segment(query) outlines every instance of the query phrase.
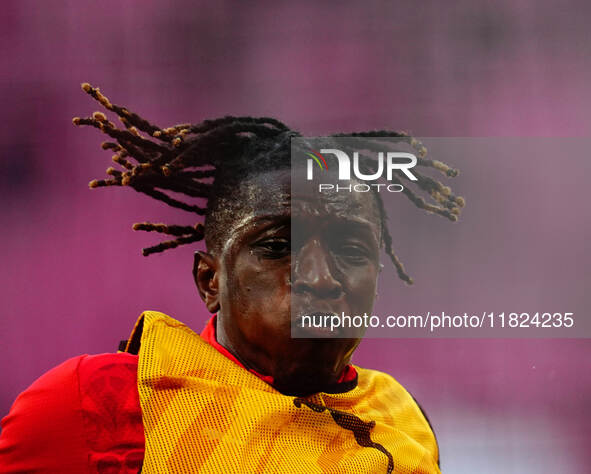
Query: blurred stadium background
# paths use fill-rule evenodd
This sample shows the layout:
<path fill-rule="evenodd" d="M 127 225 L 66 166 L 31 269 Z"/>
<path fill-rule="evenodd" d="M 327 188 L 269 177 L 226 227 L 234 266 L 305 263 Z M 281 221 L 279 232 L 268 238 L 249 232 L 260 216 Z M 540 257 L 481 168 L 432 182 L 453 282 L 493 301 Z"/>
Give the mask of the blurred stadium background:
<path fill-rule="evenodd" d="M 164 126 L 230 114 L 272 115 L 308 135 L 376 128 L 406 129 L 422 137 L 588 137 L 591 124 L 591 44 L 588 27 L 591 3 L 521 0 L 435 2 L 233 2 L 229 1 L 53 2 L 7 0 L 2 3 L 0 108 L 0 191 L 2 291 L 0 417 L 7 413 L 14 398 L 44 371 L 76 354 L 114 351 L 143 309 L 160 309 L 199 331 L 208 317 L 191 282 L 192 247 L 144 258 L 139 251 L 155 238 L 130 231 L 133 221 L 191 221 L 191 217 L 125 189 L 88 190 L 86 182 L 103 176 L 111 155 L 98 147 L 103 138 L 95 129 L 75 130 L 70 118 L 99 109 L 79 88 L 82 81 L 101 87 L 109 98 Z M 381 339 L 364 341 L 354 362 L 390 373 L 414 394 L 429 414 L 440 443 L 444 473 L 588 473 L 591 432 L 590 339 Z M 551 305 L 554 288 L 580 309 L 588 305 L 589 263 L 589 213 L 584 206 L 590 157 L 581 154 L 570 158 L 568 171 L 582 186 L 547 189 L 538 208 L 532 198 L 520 206 L 520 197 L 528 196 L 532 169 L 536 183 L 557 178 L 553 169 L 538 169 L 534 160 L 525 165 L 495 164 L 474 155 L 472 164 L 444 160 L 465 168 L 465 180 L 456 183 L 471 204 L 495 211 L 485 215 L 466 208 L 465 224 L 477 229 L 495 223 L 518 234 L 544 221 L 548 246 L 521 244 L 511 253 L 514 264 L 529 268 L 529 277 L 547 273 L 546 286 L 523 281 L 514 291 Z M 452 295 L 459 306 L 487 301 L 503 302 L 510 265 L 496 265 L 484 281 L 472 269 L 487 265 L 498 250 L 494 239 L 481 231 L 479 240 L 453 246 L 454 271 L 442 267 L 450 260 L 444 247 L 426 245 L 431 235 L 417 234 L 391 216 L 392 234 L 400 239 L 400 253 L 418 283 L 412 290 L 395 280 L 391 289 L 402 302 L 429 298 L 435 282 L 455 279 L 454 272 L 464 272 Z M 497 179 L 513 168 L 521 171 L 522 195 L 503 196 L 504 182 L 485 195 L 468 179 Z"/>

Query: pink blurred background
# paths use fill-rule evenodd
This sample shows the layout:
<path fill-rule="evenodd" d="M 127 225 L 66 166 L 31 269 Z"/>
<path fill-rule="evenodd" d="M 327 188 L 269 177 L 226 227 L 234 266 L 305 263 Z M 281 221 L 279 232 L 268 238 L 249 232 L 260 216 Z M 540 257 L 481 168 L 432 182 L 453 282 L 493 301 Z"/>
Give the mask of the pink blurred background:
<path fill-rule="evenodd" d="M 4 230 L 0 236 L 3 313 L 0 319 L 1 416 L 6 413 L 15 397 L 43 372 L 76 354 L 114 351 L 143 309 L 160 309 L 199 331 L 208 317 L 191 282 L 192 247 L 144 258 L 139 250 L 158 239 L 131 231 L 131 223 L 145 220 L 190 223 L 192 218 L 126 189 L 88 190 L 86 182 L 103 176 L 111 154 L 100 150 L 101 135 L 92 129 L 75 130 L 70 118 L 99 109 L 79 88 L 85 80 L 99 87 L 112 99 L 164 126 L 230 114 L 272 115 L 308 135 L 376 128 L 407 129 L 420 136 L 481 137 L 588 137 L 591 124 L 589 4 L 582 1 L 500 1 L 414 2 L 339 2 L 335 4 L 259 2 L 40 2 L 7 0 L 2 5 L 1 42 L 3 72 L 0 82 L 1 111 L 0 208 Z M 354 362 L 390 373 L 412 392 L 429 414 L 440 442 L 443 472 L 455 473 L 588 472 L 591 431 L 590 339 L 376 339 L 363 342 Z M 459 305 L 498 302 L 529 290 L 529 300 L 552 305 L 554 289 L 583 311 L 587 306 L 589 214 L 584 205 L 590 158 L 583 153 L 569 156 L 568 169 L 577 182 L 568 188 L 546 189 L 539 183 L 556 179 L 553 170 L 529 164 L 492 163 L 487 156 L 456 164 L 465 170 L 456 185 L 469 198 L 464 220 L 455 227 L 443 221 L 441 242 L 453 246 L 453 272 L 465 275 L 449 297 Z M 393 285 L 403 306 L 433 296 L 435 276 L 445 276 L 450 261 L 445 245 L 425 248 L 426 238 L 400 226 L 392 215 L 392 234 L 418 286 Z M 520 233 L 546 222 L 545 245 L 521 241 L 525 251 L 504 252 L 490 233 L 491 224 Z M 510 285 L 506 277 L 513 263 L 533 276 L 547 271 L 546 286 Z M 485 288 L 474 267 L 505 257 L 492 268 Z M 500 179 L 508 169 L 518 170 L 521 188 Z M 478 239 L 453 238 L 456 229 L 473 229 Z"/>

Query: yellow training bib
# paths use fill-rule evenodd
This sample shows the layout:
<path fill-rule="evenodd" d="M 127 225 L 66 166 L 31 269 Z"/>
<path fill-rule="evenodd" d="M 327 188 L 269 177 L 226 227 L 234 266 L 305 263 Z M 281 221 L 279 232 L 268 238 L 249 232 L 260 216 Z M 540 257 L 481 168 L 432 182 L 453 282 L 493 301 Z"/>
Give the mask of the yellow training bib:
<path fill-rule="evenodd" d="M 334 394 L 320 393 L 307 397 L 285 396 L 220 353 L 185 325 L 161 313 L 146 310 L 140 317 L 128 346 L 141 339 L 138 368 L 138 385 L 146 441 L 143 473 L 319 473 L 440 473 L 437 466 L 438 450 L 432 430 L 416 403 L 404 388 L 387 374 L 355 367 L 358 373 L 358 386 L 345 393 Z"/>

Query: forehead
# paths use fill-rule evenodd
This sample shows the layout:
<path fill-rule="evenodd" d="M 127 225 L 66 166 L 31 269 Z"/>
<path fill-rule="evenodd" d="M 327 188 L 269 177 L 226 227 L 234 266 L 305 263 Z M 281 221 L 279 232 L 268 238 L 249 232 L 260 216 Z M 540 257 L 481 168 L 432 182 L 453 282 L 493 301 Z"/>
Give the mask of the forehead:
<path fill-rule="evenodd" d="M 378 234 L 381 227 L 380 212 L 373 192 L 346 192 L 320 193 L 311 187 L 303 187 L 298 184 L 297 189 L 292 189 L 290 169 L 264 172 L 249 177 L 241 183 L 237 197 L 242 203 L 243 211 L 240 220 L 247 220 L 282 218 L 291 218 L 295 223 L 304 220 L 321 220 L 325 222 L 354 223 L 367 225 Z"/>

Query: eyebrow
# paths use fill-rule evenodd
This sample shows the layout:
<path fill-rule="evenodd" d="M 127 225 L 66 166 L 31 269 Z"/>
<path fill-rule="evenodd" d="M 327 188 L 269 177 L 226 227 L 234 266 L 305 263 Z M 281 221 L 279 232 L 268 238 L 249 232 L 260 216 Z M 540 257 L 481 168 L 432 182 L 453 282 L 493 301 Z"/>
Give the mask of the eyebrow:
<path fill-rule="evenodd" d="M 330 227 L 334 227 L 334 230 L 341 234 L 354 234 L 368 236 L 368 235 L 375 236 L 377 242 L 381 242 L 381 229 L 379 225 L 374 225 L 370 222 L 366 221 L 360 221 L 356 219 L 342 219 L 344 220 L 339 220 L 333 224 L 329 224 Z"/>
<path fill-rule="evenodd" d="M 349 235 L 353 234 L 366 236 L 371 235 L 375 235 L 377 241 L 381 243 L 381 226 L 379 222 L 375 223 L 367 220 L 357 218 L 352 216 L 335 219 L 332 222 L 327 220 L 327 216 L 319 218 L 328 226 L 328 230 L 342 235 L 343 236 L 347 234 Z M 297 216 L 296 218 L 295 217 L 297 223 Z"/>
<path fill-rule="evenodd" d="M 325 219 L 332 219 L 335 221 L 335 225 L 354 227 L 360 229 L 369 229 L 374 225 L 380 229 L 380 218 L 376 216 L 376 222 L 368 219 L 363 219 L 353 216 L 341 216 L 337 218 L 334 213 L 329 214 L 320 218 Z M 299 219 L 297 215 L 293 216 L 291 213 L 291 208 L 286 208 L 285 212 L 275 213 L 268 213 L 257 215 L 252 215 L 243 223 L 240 226 L 255 224 L 267 221 L 270 223 L 275 223 L 278 221 L 282 221 L 285 223 Z"/>
<path fill-rule="evenodd" d="M 248 226 L 257 225 L 264 225 L 269 224 L 269 228 L 273 225 L 277 226 L 280 225 L 284 225 L 290 221 L 290 217 L 289 214 L 283 214 L 274 214 L 252 215 L 248 216 L 246 219 L 242 219 L 240 223 L 232 229 L 235 230 L 241 229 Z"/>
<path fill-rule="evenodd" d="M 359 227 L 369 227 L 373 224 L 379 225 L 380 219 L 377 215 L 376 220 L 364 219 L 354 216 L 349 215 L 347 216 L 339 216 L 335 213 L 322 213 L 322 215 L 318 217 L 322 219 L 331 219 L 336 222 Z M 297 213 L 296 215 L 291 218 L 297 219 L 300 217 Z"/>
<path fill-rule="evenodd" d="M 370 227 L 375 224 L 373 221 L 351 217 L 346 217 L 337 219 L 336 218 L 336 222 L 340 224 L 341 223 L 346 224 L 346 225 L 355 227 L 364 228 Z"/>

